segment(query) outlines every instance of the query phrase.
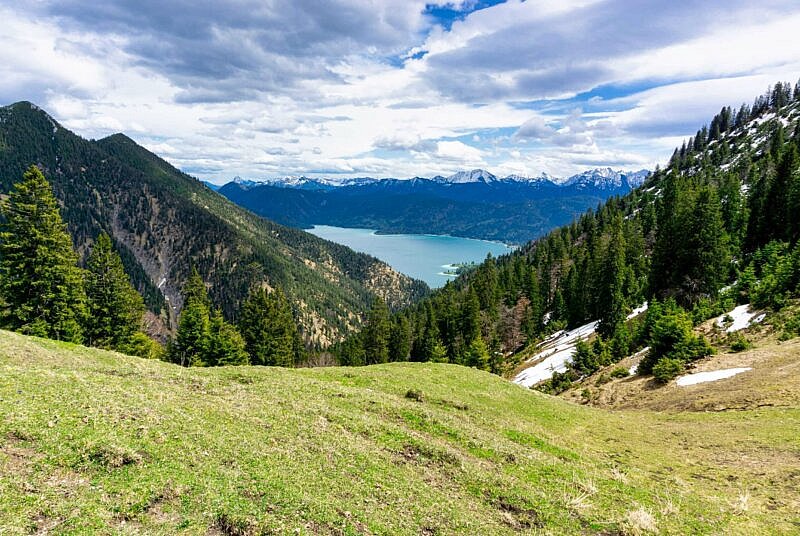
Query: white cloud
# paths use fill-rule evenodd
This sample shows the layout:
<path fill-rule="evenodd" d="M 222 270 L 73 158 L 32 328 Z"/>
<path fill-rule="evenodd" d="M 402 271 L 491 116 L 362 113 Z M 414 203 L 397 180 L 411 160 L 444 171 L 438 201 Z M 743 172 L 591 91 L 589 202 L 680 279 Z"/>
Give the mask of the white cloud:
<path fill-rule="evenodd" d="M 278 0 L 271 11 L 255 0 L 221 6 L 183 5 L 178 15 L 174 4 L 135 5 L 116 0 L 101 5 L 75 0 L 6 5 L 0 0 L 0 98 L 6 103 L 24 99 L 37 101 L 67 127 L 94 139 L 121 130 L 192 174 L 220 182 L 235 176 L 326 174 L 397 176 L 445 174 L 462 168 L 487 167 L 497 173 L 566 175 L 597 164 L 618 167 L 653 165 L 668 158 L 675 141 L 690 135 L 724 105 L 749 101 L 777 79 L 796 80 L 800 72 L 800 42 L 794 37 L 800 22 L 800 5 L 768 0 L 756 7 L 743 0 L 698 3 L 660 0 L 638 6 L 598 1 L 541 2 L 515 0 L 469 13 L 447 30 L 424 12 L 424 0 L 406 2 L 341 0 L 321 6 L 318 2 Z M 474 1 L 441 1 L 435 4 L 471 11 Z M 616 97 L 570 98 L 590 90 Z"/>

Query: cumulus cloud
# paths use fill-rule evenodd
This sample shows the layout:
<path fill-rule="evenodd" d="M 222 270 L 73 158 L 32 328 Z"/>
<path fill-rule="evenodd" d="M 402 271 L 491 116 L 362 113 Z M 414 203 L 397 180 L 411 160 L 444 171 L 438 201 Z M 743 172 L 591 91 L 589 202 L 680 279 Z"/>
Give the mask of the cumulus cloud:
<path fill-rule="evenodd" d="M 424 78 L 435 87 L 453 98 L 482 102 L 494 99 L 516 99 L 531 100 L 564 97 L 588 91 L 602 84 L 625 83 L 650 77 L 667 80 L 671 77 L 704 75 L 711 71 L 735 74 L 758 65 L 797 59 L 800 46 L 792 37 L 790 17 L 797 14 L 790 1 L 767 1 L 755 6 L 745 0 L 697 3 L 689 0 L 653 0 L 632 5 L 624 2 L 566 2 L 551 13 L 541 9 L 541 4 L 514 0 L 493 9 L 476 12 L 444 34 L 433 34 L 420 49 L 428 52 L 421 61 L 425 64 Z M 778 24 L 786 29 L 771 40 L 763 27 Z M 736 41 L 735 52 L 719 46 Z"/>
<path fill-rule="evenodd" d="M 595 142 L 589 130 L 589 126 L 582 120 L 580 111 L 575 111 L 562 120 L 562 126 L 553 126 L 542 117 L 536 116 L 529 119 L 519 127 L 512 137 L 517 140 L 532 140 L 551 143 L 560 147 L 568 146 L 591 145 Z"/>
<path fill-rule="evenodd" d="M 42 105 L 67 127 L 94 138 L 122 130 L 188 172 L 220 183 L 233 176 L 327 174 L 407 177 L 449 173 L 463 168 L 486 167 L 497 173 L 568 175 L 588 166 L 647 167 L 668 158 L 675 143 L 690 135 L 724 105 L 750 100 L 778 79 L 795 81 L 800 74 L 800 41 L 794 38 L 800 22 L 800 7 L 788 0 L 766 0 L 756 5 L 746 0 L 613 2 L 594 0 L 480 2 L 475 0 L 329 0 L 234 0 L 214 3 L 179 0 L 111 0 L 99 3 L 86 0 L 45 0 L 23 3 L 0 0 L 0 100 L 5 103 L 26 99 Z M 435 6 L 450 15 L 440 19 Z"/>

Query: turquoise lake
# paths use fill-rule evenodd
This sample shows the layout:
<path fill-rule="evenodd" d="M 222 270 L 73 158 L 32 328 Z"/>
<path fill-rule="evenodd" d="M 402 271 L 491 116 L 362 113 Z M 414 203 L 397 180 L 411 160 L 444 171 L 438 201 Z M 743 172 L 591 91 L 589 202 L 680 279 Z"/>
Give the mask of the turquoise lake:
<path fill-rule="evenodd" d="M 489 252 L 495 257 L 509 252 L 513 249 L 501 243 L 482 240 L 436 235 L 396 234 L 376 234 L 374 230 L 317 225 L 307 231 L 320 237 L 349 247 L 353 250 L 369 254 L 385 262 L 399 272 L 424 281 L 432 288 L 439 288 L 455 276 L 444 273 L 454 264 L 474 262 L 478 263 L 484 260 Z"/>

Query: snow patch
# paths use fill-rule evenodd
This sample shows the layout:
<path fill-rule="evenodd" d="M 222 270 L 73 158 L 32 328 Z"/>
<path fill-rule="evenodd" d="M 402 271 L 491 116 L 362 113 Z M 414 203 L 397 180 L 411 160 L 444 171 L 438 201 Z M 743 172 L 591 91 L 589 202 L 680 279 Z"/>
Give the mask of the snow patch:
<path fill-rule="evenodd" d="M 677 378 L 676 383 L 679 386 L 686 386 L 715 381 L 731 377 L 753 369 L 750 367 L 738 367 L 736 368 L 724 369 L 713 371 L 690 374 L 682 376 Z"/>
<path fill-rule="evenodd" d="M 640 315 L 648 310 L 648 302 L 644 302 L 643 304 L 638 307 L 634 308 L 631 313 L 627 316 L 626 320 L 630 320 Z"/>
<path fill-rule="evenodd" d="M 629 375 L 633 375 L 637 373 L 638 369 L 641 359 L 646 353 L 650 351 L 650 347 L 648 346 L 630 356 L 629 355 L 629 359 L 636 359 L 636 363 L 633 364 L 629 369 Z"/>
<path fill-rule="evenodd" d="M 763 321 L 766 315 L 755 313 L 749 311 L 750 304 L 738 306 L 731 311 L 717 318 L 716 325 L 721 328 L 725 328 L 726 333 L 731 333 L 745 329 L 755 323 L 759 323 Z M 726 327 L 725 317 L 730 317 L 733 321 Z"/>
<path fill-rule="evenodd" d="M 514 378 L 513 382 L 528 388 L 552 377 L 553 372 L 564 373 L 576 351 L 575 347 L 578 342 L 586 339 L 595 333 L 599 321 L 594 321 L 570 331 L 560 331 L 555 333 L 538 346 L 543 349 L 526 362 L 537 362 L 536 364 L 522 371 Z"/>

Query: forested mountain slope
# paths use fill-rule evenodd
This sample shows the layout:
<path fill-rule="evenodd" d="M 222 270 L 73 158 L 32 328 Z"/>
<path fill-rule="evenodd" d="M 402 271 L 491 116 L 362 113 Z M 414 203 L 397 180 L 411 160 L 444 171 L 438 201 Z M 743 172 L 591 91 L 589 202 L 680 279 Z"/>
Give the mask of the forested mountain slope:
<path fill-rule="evenodd" d="M 308 179 L 263 184 L 244 181 L 228 183 L 219 190 L 221 194 L 256 213 L 287 225 L 307 228 L 315 224 L 368 228 L 391 233 L 445 234 L 522 244 L 572 220 L 575 216 L 613 196 L 627 193 L 647 175 L 646 171 L 626 173 L 597 169 L 572 177 L 562 184 L 554 182 L 548 177 L 533 178 L 509 177 L 501 179 L 482 170 L 460 173 L 448 178 L 380 179 L 355 179 L 350 183 L 337 186 Z"/>
<path fill-rule="evenodd" d="M 404 306 L 427 291 L 424 284 L 397 273 L 378 260 L 300 231 L 269 222 L 239 207 L 119 133 L 98 141 L 87 141 L 66 130 L 35 105 L 23 101 L 0 109 L 0 191 L 7 192 L 29 165 L 36 164 L 49 179 L 62 206 L 63 215 L 79 251 L 84 254 L 102 230 L 112 236 L 135 285 L 144 296 L 147 306 L 166 323 L 172 324 L 181 305 L 180 289 L 194 265 L 209 285 L 211 298 L 231 318 L 252 286 L 261 284 L 281 288 L 288 294 L 310 340 L 327 344 L 360 324 L 360 314 L 378 294 L 394 307 Z"/>
<path fill-rule="evenodd" d="M 385 331 L 388 360 L 446 361 L 471 365 L 501 373 L 517 366 L 516 352 L 562 328 L 574 328 L 596 320 L 602 342 L 587 356 L 586 370 L 575 370 L 576 375 L 591 373 L 598 363 L 622 358 L 650 342 L 656 326 L 674 328 L 677 337 L 669 346 L 652 352 L 639 371 L 646 374 L 664 357 L 677 369 L 685 362 L 713 350 L 702 339 L 690 336 L 691 325 L 729 310 L 734 304 L 751 302 L 758 306 L 779 309 L 800 295 L 800 158 L 800 87 L 780 82 L 750 105 L 737 109 L 725 108 L 675 152 L 666 168 L 655 171 L 643 186 L 623 197 L 611 199 L 601 207 L 500 259 L 490 259 L 422 302 L 384 322 L 378 311 L 365 331 L 336 350 L 345 363 L 369 362 L 370 351 Z M 652 309 L 635 323 L 625 322 L 629 311 L 650 299 Z M 410 343 L 392 344 L 396 340 L 406 340 Z"/>

